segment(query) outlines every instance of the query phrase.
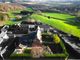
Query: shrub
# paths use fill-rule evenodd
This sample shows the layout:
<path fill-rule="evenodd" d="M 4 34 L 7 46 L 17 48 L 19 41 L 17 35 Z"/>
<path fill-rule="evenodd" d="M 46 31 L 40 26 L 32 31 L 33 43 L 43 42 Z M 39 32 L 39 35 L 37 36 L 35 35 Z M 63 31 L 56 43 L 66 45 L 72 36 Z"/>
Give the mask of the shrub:
<path fill-rule="evenodd" d="M 59 44 L 60 43 L 60 39 L 57 34 L 54 34 L 53 37 L 54 42 L 57 44 Z"/>
<path fill-rule="evenodd" d="M 4 13 L 0 13 L 0 21 L 9 20 L 9 18 L 8 14 Z"/>

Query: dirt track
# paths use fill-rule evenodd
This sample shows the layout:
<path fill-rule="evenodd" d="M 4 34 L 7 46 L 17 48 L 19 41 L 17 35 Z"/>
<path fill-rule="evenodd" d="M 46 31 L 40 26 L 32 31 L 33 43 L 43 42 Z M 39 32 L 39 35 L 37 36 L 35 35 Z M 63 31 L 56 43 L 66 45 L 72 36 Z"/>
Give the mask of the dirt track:
<path fill-rule="evenodd" d="M 0 21 L 0 26 L 3 26 L 5 23 L 5 21 Z"/>

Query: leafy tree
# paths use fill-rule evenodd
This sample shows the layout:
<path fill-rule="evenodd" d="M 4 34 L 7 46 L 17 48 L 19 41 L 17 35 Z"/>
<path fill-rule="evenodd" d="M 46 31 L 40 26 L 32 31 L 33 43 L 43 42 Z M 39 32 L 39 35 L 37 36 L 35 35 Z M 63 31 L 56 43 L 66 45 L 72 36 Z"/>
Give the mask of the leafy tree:
<path fill-rule="evenodd" d="M 80 10 L 75 14 L 78 19 L 80 20 Z"/>
<path fill-rule="evenodd" d="M 4 13 L 0 13 L 0 21 L 9 20 L 9 18 L 8 14 Z"/>
<path fill-rule="evenodd" d="M 56 34 L 54 34 L 53 37 L 54 42 L 57 44 L 59 44 L 60 43 L 60 39 L 58 35 Z"/>

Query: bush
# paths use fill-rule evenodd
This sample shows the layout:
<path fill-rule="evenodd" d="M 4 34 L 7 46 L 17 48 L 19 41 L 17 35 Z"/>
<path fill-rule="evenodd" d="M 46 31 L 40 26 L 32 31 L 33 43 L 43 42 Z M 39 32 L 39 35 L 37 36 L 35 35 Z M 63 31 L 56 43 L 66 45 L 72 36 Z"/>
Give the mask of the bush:
<path fill-rule="evenodd" d="M 8 14 L 4 13 L 0 13 L 0 21 L 9 20 L 9 18 Z"/>
<path fill-rule="evenodd" d="M 60 43 L 60 39 L 57 34 L 54 34 L 53 37 L 54 42 L 57 44 L 59 44 Z"/>

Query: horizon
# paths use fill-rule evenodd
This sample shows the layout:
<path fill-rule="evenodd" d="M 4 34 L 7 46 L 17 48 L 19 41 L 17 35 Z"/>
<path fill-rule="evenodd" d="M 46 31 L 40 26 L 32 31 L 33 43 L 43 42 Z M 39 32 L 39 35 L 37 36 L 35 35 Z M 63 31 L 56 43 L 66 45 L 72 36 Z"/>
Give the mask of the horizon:
<path fill-rule="evenodd" d="M 6 1 L 7 2 L 16 1 L 17 2 L 21 1 L 20 2 L 26 1 L 30 1 L 35 2 L 35 1 L 42 2 L 52 1 L 59 2 L 63 2 L 74 1 L 80 1 L 80 0 L 0 0 L 0 2 Z"/>

